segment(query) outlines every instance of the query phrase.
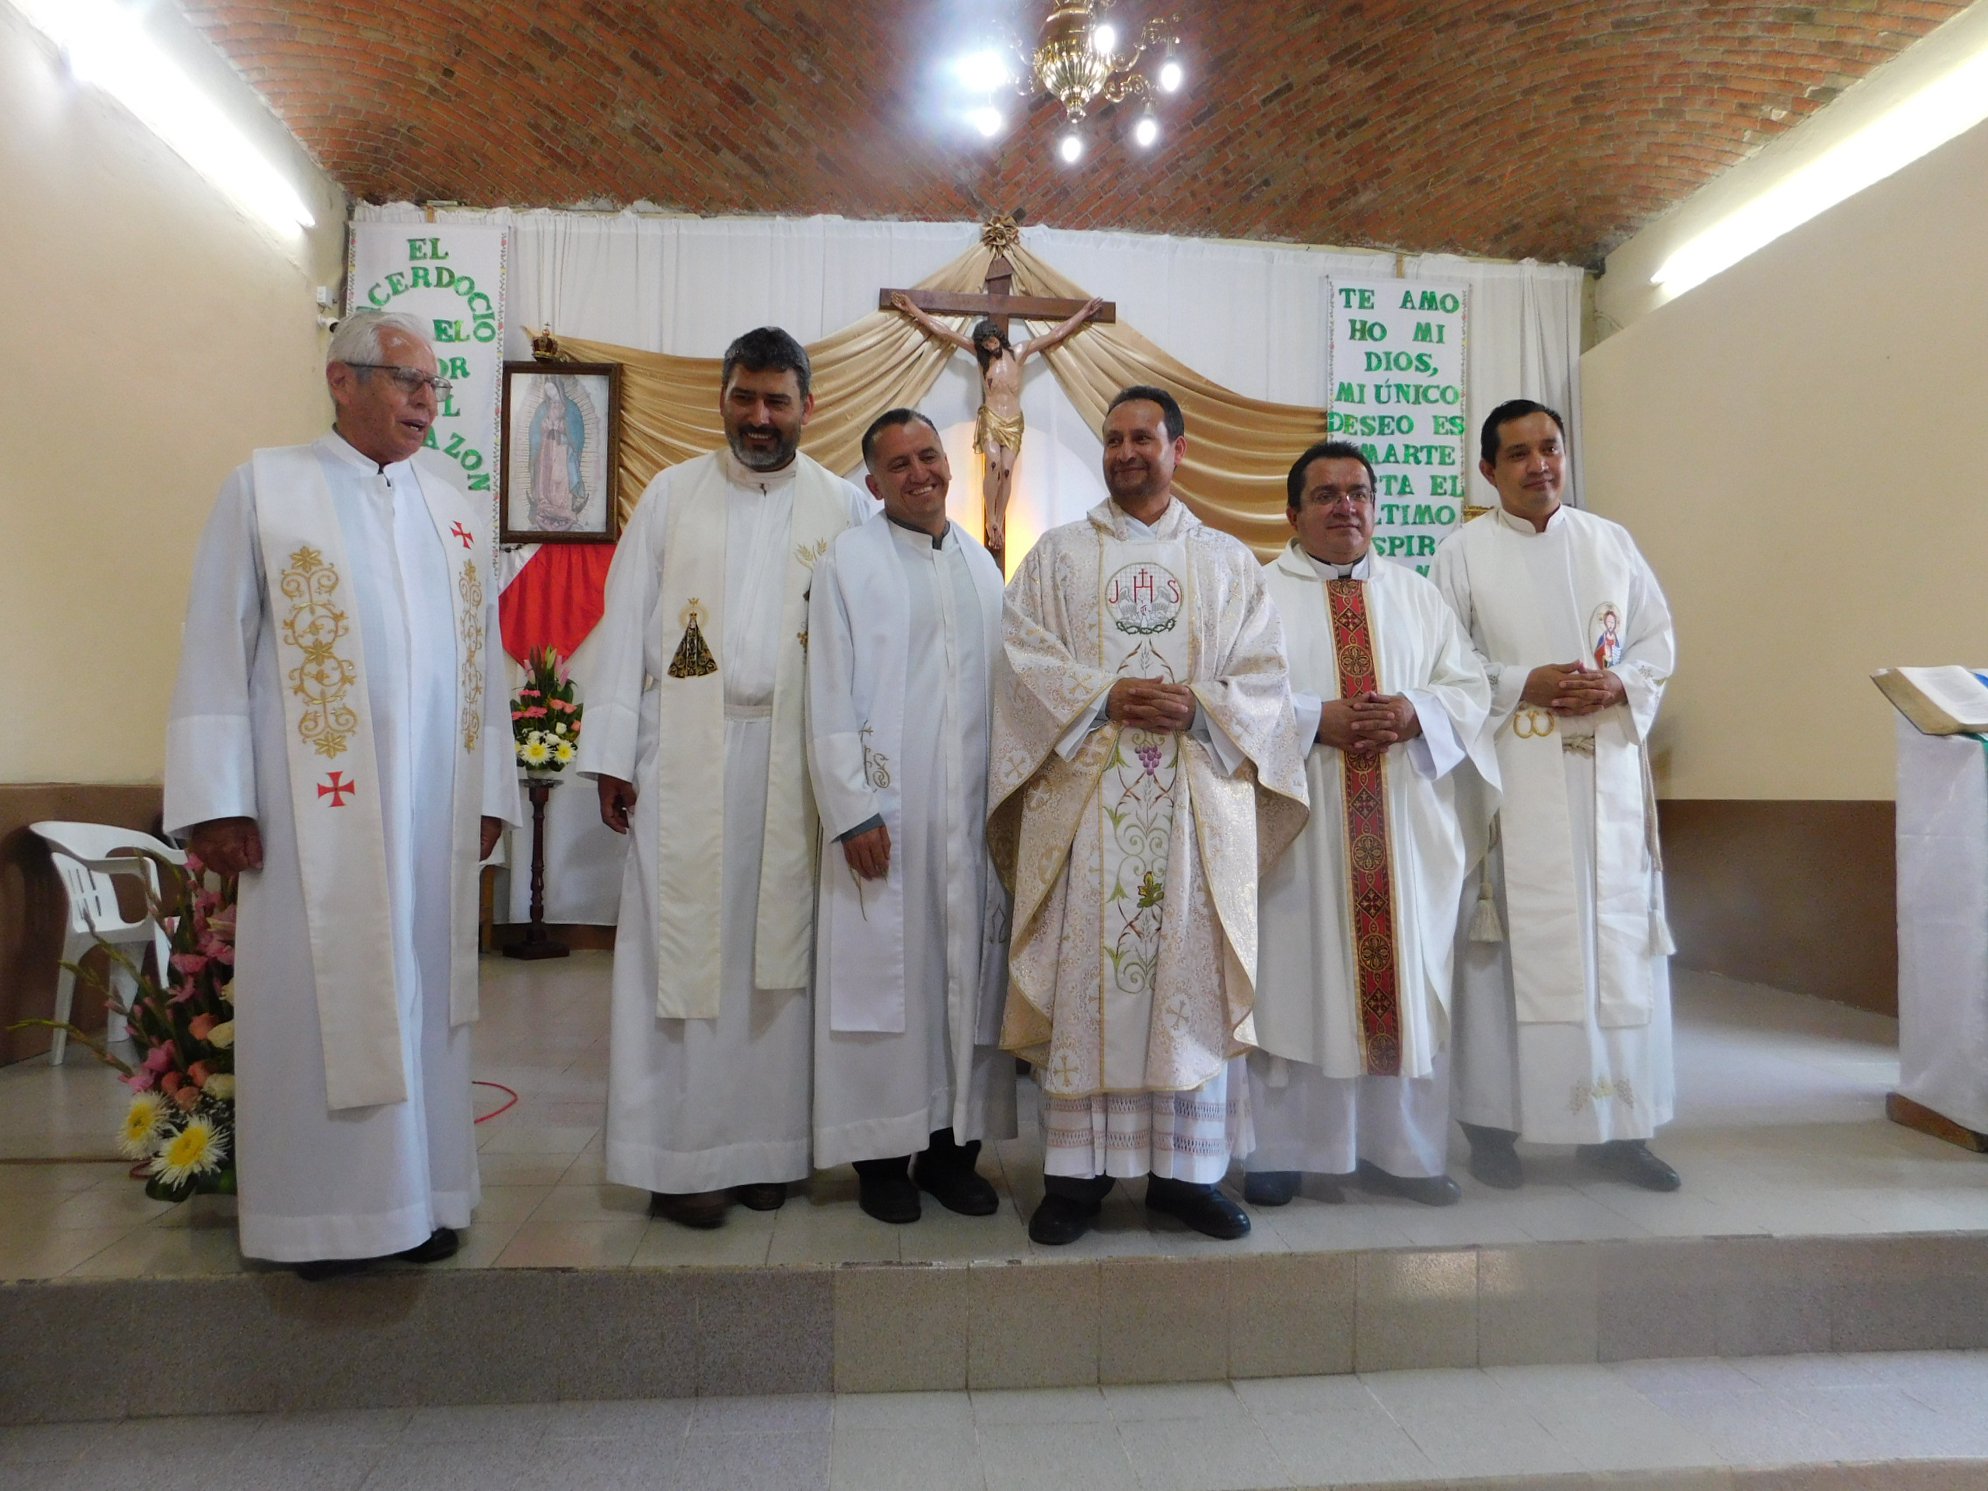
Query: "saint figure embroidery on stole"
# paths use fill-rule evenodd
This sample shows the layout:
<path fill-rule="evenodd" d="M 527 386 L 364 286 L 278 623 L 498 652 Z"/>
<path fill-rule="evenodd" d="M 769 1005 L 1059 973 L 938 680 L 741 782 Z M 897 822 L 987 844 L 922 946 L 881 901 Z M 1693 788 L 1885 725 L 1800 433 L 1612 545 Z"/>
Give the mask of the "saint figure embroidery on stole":
<path fill-rule="evenodd" d="M 702 677 L 716 672 L 718 666 L 703 638 L 700 621 L 705 612 L 700 599 L 693 597 L 685 607 L 680 617 L 685 629 L 667 671 L 672 678 Z"/>

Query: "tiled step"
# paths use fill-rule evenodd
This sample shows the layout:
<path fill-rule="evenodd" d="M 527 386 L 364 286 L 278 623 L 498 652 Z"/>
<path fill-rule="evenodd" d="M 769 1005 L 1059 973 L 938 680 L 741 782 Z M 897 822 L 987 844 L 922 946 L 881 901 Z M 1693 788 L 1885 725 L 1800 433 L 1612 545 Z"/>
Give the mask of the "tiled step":
<path fill-rule="evenodd" d="M 0 1421 L 20 1423 L 128 1415 L 781 1393 L 992 1390 L 1671 1358 L 1988 1347 L 1988 1234 L 1797 1239 L 1721 1238 L 1297 1254 L 1209 1251 L 1168 1258 L 1074 1256 L 1058 1261 L 661 1269 L 397 1269 L 311 1285 L 277 1269 L 209 1279 L 57 1280 L 0 1285 Z M 196 1371 L 159 1371 L 162 1346 L 204 1343 Z"/>

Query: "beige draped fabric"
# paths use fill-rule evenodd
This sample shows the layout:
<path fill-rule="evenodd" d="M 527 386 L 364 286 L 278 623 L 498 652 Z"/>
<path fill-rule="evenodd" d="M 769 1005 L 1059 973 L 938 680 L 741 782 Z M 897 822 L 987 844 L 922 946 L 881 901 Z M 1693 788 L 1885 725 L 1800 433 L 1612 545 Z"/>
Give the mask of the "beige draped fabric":
<path fill-rule="evenodd" d="M 1119 388 L 1140 382 L 1167 388 L 1183 405 L 1190 445 L 1174 489 L 1204 521 L 1243 540 L 1268 559 L 1286 544 L 1284 473 L 1303 448 L 1325 437 L 1326 411 L 1245 398 L 1199 374 L 1123 323 L 1094 325 L 1045 355 L 1064 393 L 1095 427 L 1101 427 L 1106 405 Z M 955 350 L 925 335 L 895 311 L 879 311 L 808 347 L 818 412 L 807 427 L 801 448 L 832 471 L 846 471 L 858 464 L 862 431 L 885 409 L 917 404 L 930 389 Z M 721 360 L 672 356 L 576 338 L 556 337 L 557 355 L 567 360 L 622 364 L 620 499 L 623 522 L 656 472 L 723 444 L 719 407 Z M 1015 269 L 1014 293 L 1084 300 L 1089 294 L 1004 235 L 999 239 Z M 984 241 L 918 284 L 918 289 L 970 293 L 980 291 L 995 250 Z"/>

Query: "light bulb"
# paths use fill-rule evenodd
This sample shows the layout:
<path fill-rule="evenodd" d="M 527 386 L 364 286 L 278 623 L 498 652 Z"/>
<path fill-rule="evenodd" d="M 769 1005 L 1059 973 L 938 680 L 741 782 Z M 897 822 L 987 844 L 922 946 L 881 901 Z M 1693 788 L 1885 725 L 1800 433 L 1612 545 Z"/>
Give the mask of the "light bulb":
<path fill-rule="evenodd" d="M 1156 118 L 1150 114 L 1145 114 L 1137 122 L 1134 129 L 1134 140 L 1140 147 L 1150 147 L 1157 141 L 1160 132 Z"/>
<path fill-rule="evenodd" d="M 1117 35 L 1115 27 L 1108 23 L 1101 23 L 1095 26 L 1091 34 L 1091 44 L 1094 51 L 1107 58 L 1117 50 Z"/>
<path fill-rule="evenodd" d="M 1084 146 L 1081 136 L 1073 131 L 1064 135 L 1059 142 L 1058 150 L 1062 160 L 1067 164 L 1074 164 L 1082 157 Z"/>
<path fill-rule="evenodd" d="M 987 93 L 1009 86 L 1012 81 L 1012 74 L 1000 54 L 989 49 L 957 58 L 952 65 L 955 78 L 967 91 Z"/>
<path fill-rule="evenodd" d="M 972 123 L 984 137 L 991 138 L 999 134 L 1005 122 L 999 110 L 991 106 L 984 106 L 973 111 L 970 117 Z"/>
<path fill-rule="evenodd" d="M 1176 59 L 1169 57 L 1163 64 L 1159 74 L 1160 87 L 1165 91 L 1170 93 L 1178 91 L 1184 79 L 1184 72 L 1182 66 Z"/>

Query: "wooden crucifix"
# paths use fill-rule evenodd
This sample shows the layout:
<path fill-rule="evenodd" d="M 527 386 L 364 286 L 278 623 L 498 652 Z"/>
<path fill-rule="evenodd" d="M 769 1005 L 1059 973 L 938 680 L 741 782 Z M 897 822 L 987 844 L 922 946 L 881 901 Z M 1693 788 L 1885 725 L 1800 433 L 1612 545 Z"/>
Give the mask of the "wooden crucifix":
<path fill-rule="evenodd" d="M 912 319 L 928 335 L 973 354 L 981 367 L 982 402 L 977 416 L 974 447 L 983 457 L 984 538 L 987 548 L 1005 574 L 1005 515 L 1023 431 L 1020 398 L 1021 368 L 1027 358 L 1061 344 L 1089 321 L 1115 323 L 1115 305 L 1097 298 L 1086 301 L 1011 294 L 1014 268 L 1005 255 L 997 252 L 989 263 L 982 294 L 884 289 L 879 294 L 879 309 L 896 310 Z M 1054 328 L 1014 349 L 1009 341 L 1010 318 L 1055 323 Z M 934 315 L 980 315 L 974 338 L 964 335 L 934 320 Z"/>

